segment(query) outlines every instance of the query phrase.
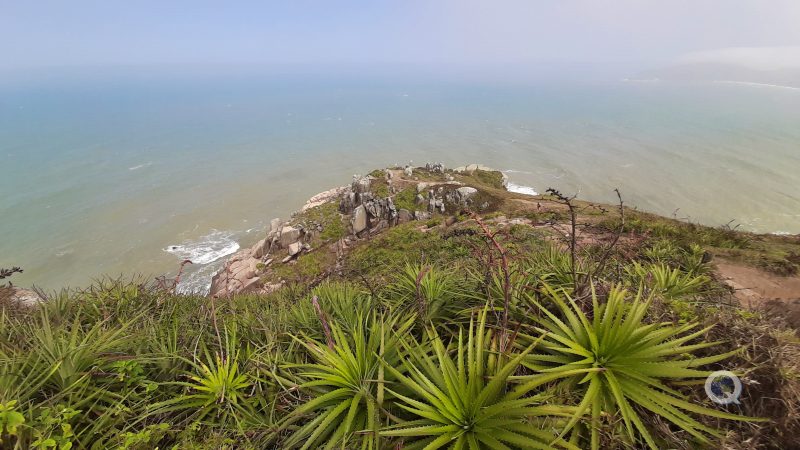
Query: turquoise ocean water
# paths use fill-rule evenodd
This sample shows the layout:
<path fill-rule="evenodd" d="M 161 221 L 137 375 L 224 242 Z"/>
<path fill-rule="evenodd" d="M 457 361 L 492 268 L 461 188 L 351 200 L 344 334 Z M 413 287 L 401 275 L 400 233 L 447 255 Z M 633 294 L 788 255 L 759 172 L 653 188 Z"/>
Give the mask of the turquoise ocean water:
<path fill-rule="evenodd" d="M 673 84 L 662 82 L 542 83 L 516 84 L 381 81 L 315 77 L 188 77 L 178 78 L 143 77 L 116 81 L 74 81 L 59 83 L 0 84 L 0 267 L 22 266 L 26 272 L 13 278 L 18 285 L 36 284 L 51 290 L 65 285 L 82 286 L 101 274 L 173 272 L 184 257 L 195 261 L 185 286 L 202 287 L 223 256 L 259 239 L 271 217 L 285 217 L 315 193 L 347 182 L 353 174 L 392 164 L 442 162 L 451 167 L 477 161 L 506 171 L 513 183 L 541 191 L 551 186 L 589 200 L 611 201 L 618 186 L 627 203 L 642 209 L 717 226 L 735 220 L 743 229 L 768 233 L 800 233 L 800 90 L 721 83 Z"/>

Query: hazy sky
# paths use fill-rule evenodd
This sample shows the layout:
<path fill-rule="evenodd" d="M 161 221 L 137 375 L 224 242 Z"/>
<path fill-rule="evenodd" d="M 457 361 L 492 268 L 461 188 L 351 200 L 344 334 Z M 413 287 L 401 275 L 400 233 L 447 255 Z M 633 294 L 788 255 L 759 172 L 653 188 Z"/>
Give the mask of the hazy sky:
<path fill-rule="evenodd" d="M 43 0 L 0 0 L 0 69 L 22 69 L 45 66 L 186 63 L 196 64 L 239 63 L 434 63 L 481 64 L 555 62 L 598 62 L 660 64 L 681 58 L 684 54 L 733 47 L 769 47 L 800 46 L 800 0 L 399 0 L 395 1 L 367 0 L 202 1 L 152 0 L 121 1 Z"/>

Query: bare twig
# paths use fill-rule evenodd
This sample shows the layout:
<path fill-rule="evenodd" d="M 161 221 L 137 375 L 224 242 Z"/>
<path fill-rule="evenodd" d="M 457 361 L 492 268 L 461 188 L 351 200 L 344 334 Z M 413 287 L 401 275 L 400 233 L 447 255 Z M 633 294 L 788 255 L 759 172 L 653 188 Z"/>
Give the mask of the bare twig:
<path fill-rule="evenodd" d="M 187 259 L 182 262 L 180 266 L 179 270 L 174 280 L 171 291 L 174 293 L 180 281 L 184 267 L 187 264 L 193 264 L 192 261 Z"/>
<path fill-rule="evenodd" d="M 573 287 L 576 293 L 578 289 L 578 282 L 576 269 L 577 263 L 577 240 L 576 236 L 577 224 L 577 214 L 575 205 L 572 203 L 576 196 L 567 197 L 559 191 L 553 188 L 549 188 L 545 191 L 550 195 L 554 196 L 557 200 L 567 206 L 570 214 L 570 242 L 569 242 L 571 266 L 571 273 L 573 280 Z"/>
<path fill-rule="evenodd" d="M 15 273 L 21 273 L 24 271 L 19 267 L 15 266 L 10 269 L 0 268 L 0 280 L 7 278 L 11 276 Z M 12 284 L 10 281 L 7 285 L 11 288 Z"/>
<path fill-rule="evenodd" d="M 334 349 L 334 343 L 329 325 L 326 317 L 318 301 L 318 298 L 315 294 L 312 298 L 312 303 L 317 314 L 321 322 L 325 336 L 327 344 L 330 349 Z"/>
<path fill-rule="evenodd" d="M 617 195 L 619 203 L 620 224 L 619 228 L 615 234 L 613 239 L 600 258 L 593 273 L 600 274 L 602 271 L 614 248 L 615 247 L 624 231 L 625 223 L 625 217 L 623 201 L 619 189 L 615 189 L 614 191 Z M 591 279 L 591 274 L 587 273 L 586 280 Z"/>
<path fill-rule="evenodd" d="M 14 266 L 10 269 L 0 268 L 0 279 L 4 279 L 9 277 L 15 273 L 21 273 L 24 271 L 19 267 Z"/>
<path fill-rule="evenodd" d="M 416 299 L 419 312 L 420 319 L 424 324 L 425 317 L 425 313 L 427 309 L 427 305 L 424 297 L 421 291 L 421 284 L 422 280 L 429 271 L 431 266 L 424 265 L 421 269 L 417 276 L 415 281 L 416 295 Z"/>
<path fill-rule="evenodd" d="M 223 348 L 221 336 L 218 325 L 216 310 L 216 297 L 211 295 L 210 299 L 211 305 L 211 309 L 212 321 L 215 331 L 216 336 L 218 341 L 219 348 L 221 354 L 223 352 Z"/>
<path fill-rule="evenodd" d="M 501 352 L 506 350 L 508 343 L 508 319 L 511 297 L 511 278 L 508 257 L 506 249 L 495 239 L 496 233 L 492 233 L 487 226 L 476 213 L 472 212 L 471 214 L 473 218 L 478 224 L 482 230 L 490 245 L 496 250 L 500 257 L 500 267 L 503 273 L 503 300 L 504 304 L 501 328 L 502 335 L 501 348 Z"/>

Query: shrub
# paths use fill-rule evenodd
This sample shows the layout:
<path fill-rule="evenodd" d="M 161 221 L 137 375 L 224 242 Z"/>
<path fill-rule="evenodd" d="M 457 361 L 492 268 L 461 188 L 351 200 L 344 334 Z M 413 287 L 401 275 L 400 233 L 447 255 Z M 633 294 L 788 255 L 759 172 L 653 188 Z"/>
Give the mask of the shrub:
<path fill-rule="evenodd" d="M 709 373 L 695 368 L 724 360 L 736 352 L 700 357 L 691 356 L 697 351 L 715 346 L 720 342 L 689 343 L 704 335 L 709 328 L 697 330 L 697 324 L 693 323 L 675 327 L 667 323 L 646 323 L 644 319 L 651 302 L 639 294 L 631 298 L 627 291 L 615 287 L 602 305 L 595 293 L 592 297 L 591 316 L 587 316 L 571 298 L 547 287 L 548 298 L 557 308 L 556 312 L 546 309 L 535 299 L 531 300 L 544 316 L 535 319 L 534 335 L 545 334 L 541 352 L 526 356 L 524 364 L 531 369 L 549 375 L 563 375 L 560 388 L 581 394 L 576 413 L 564 431 L 576 425 L 587 411 L 591 416 L 591 448 L 600 448 L 600 432 L 605 427 L 602 418 L 620 417 L 624 426 L 623 434 L 633 445 L 639 437 L 652 449 L 660 448 L 641 416 L 640 409 L 662 417 L 687 433 L 704 445 L 710 444 L 707 435 L 720 436 L 719 431 L 702 424 L 689 414 L 697 414 L 735 420 L 749 419 L 740 416 L 707 408 L 687 400 L 683 394 L 668 385 L 666 381 L 680 381 L 707 377 Z M 576 369 L 596 369 L 587 373 L 572 373 Z"/>
<path fill-rule="evenodd" d="M 405 333 L 411 325 L 411 321 L 399 322 L 395 319 L 385 319 L 373 314 L 368 322 L 357 320 L 355 329 L 347 331 L 335 323 L 330 323 L 333 341 L 325 343 L 314 339 L 297 339 L 313 358 L 314 363 L 295 366 L 295 380 L 301 391 L 309 395 L 308 399 L 293 410 L 282 425 L 281 429 L 293 428 L 290 435 L 281 445 L 290 448 L 299 447 L 303 449 L 324 447 L 359 448 L 366 449 L 375 448 L 380 424 L 380 412 L 385 400 L 385 383 L 392 381 L 392 377 L 385 378 L 381 360 L 393 365 L 398 364 L 397 336 Z M 301 426 L 294 426 L 300 421 L 306 421 Z"/>
<path fill-rule="evenodd" d="M 535 342 L 518 354 L 510 355 L 497 355 L 492 331 L 486 328 L 487 315 L 485 310 L 476 321 L 471 319 L 465 342 L 463 332 L 459 332 L 455 348 L 452 355 L 442 338 L 431 329 L 431 341 L 416 342 L 404 340 L 404 357 L 399 368 L 390 363 L 385 363 L 386 368 L 399 382 L 399 386 L 386 389 L 398 398 L 398 406 L 404 410 L 410 419 L 385 428 L 382 432 L 383 436 L 403 438 L 403 449 L 488 448 L 494 449 L 525 448 L 576 447 L 559 438 L 550 417 L 572 415 L 573 408 L 544 402 L 549 394 L 537 391 L 540 381 L 515 385 L 509 379 L 519 368 L 522 361 L 535 347 Z"/>
<path fill-rule="evenodd" d="M 677 299 L 699 294 L 705 290 L 710 280 L 706 275 L 693 275 L 690 273 L 686 273 L 677 268 L 671 269 L 663 264 L 655 264 L 643 265 L 636 262 L 626 268 L 627 273 L 635 280 L 636 284 L 640 283 L 647 287 L 654 293 L 668 300 Z"/>

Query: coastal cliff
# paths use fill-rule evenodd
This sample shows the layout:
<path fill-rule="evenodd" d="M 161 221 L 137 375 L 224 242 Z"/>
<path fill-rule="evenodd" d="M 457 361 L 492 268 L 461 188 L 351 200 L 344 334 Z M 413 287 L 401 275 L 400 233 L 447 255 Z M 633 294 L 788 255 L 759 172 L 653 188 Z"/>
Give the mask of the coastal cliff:
<path fill-rule="evenodd" d="M 50 294 L 0 286 L 0 446 L 82 448 L 304 449 L 311 448 L 554 448 L 692 448 L 749 449 L 794 448 L 800 431 L 800 276 L 800 237 L 743 233 L 730 226 L 709 227 L 645 213 L 627 206 L 622 192 L 613 205 L 585 202 L 551 188 L 539 196 L 508 188 L 504 173 L 476 164 L 452 169 L 431 163 L 423 167 L 392 167 L 353 177 L 350 184 L 317 194 L 287 220 L 274 219 L 258 243 L 233 255 L 213 277 L 210 295 L 180 294 L 178 278 L 105 278 L 84 289 Z M 11 277 L 21 268 L 0 271 L 0 278 Z"/>
<path fill-rule="evenodd" d="M 551 195 L 532 195 L 532 189 L 521 187 L 509 191 L 507 175 L 482 164 L 471 164 L 450 169 L 440 164 L 430 163 L 423 167 L 393 167 L 375 170 L 367 175 L 354 175 L 350 184 L 330 189 L 313 196 L 290 219 L 273 218 L 263 239 L 231 256 L 213 277 L 209 295 L 223 297 L 241 293 L 270 293 L 290 282 L 297 282 L 295 267 L 304 265 L 299 259 L 309 256 L 319 273 L 305 273 L 302 281 L 316 284 L 341 267 L 342 260 L 351 248 L 378 235 L 389 228 L 408 223 L 420 230 L 455 229 L 473 213 L 488 217 L 488 221 L 502 226 L 521 225 L 543 232 L 553 242 L 562 242 L 569 237 L 568 210 L 564 203 Z M 655 228 L 676 225 L 679 231 L 672 233 L 675 238 L 686 238 L 680 234 L 714 235 L 707 255 L 717 257 L 715 274 L 738 301 L 748 304 L 768 305 L 784 312 L 791 323 L 800 327 L 800 236 L 757 235 L 737 231 L 729 226 L 714 228 L 676 221 L 631 210 L 627 213 L 640 225 L 621 238 L 622 243 L 646 240 Z M 580 207 L 582 226 L 576 228 L 576 243 L 582 247 L 597 246 L 613 238 L 609 225 L 617 211 L 615 206 L 590 203 L 575 199 L 574 203 Z"/>

